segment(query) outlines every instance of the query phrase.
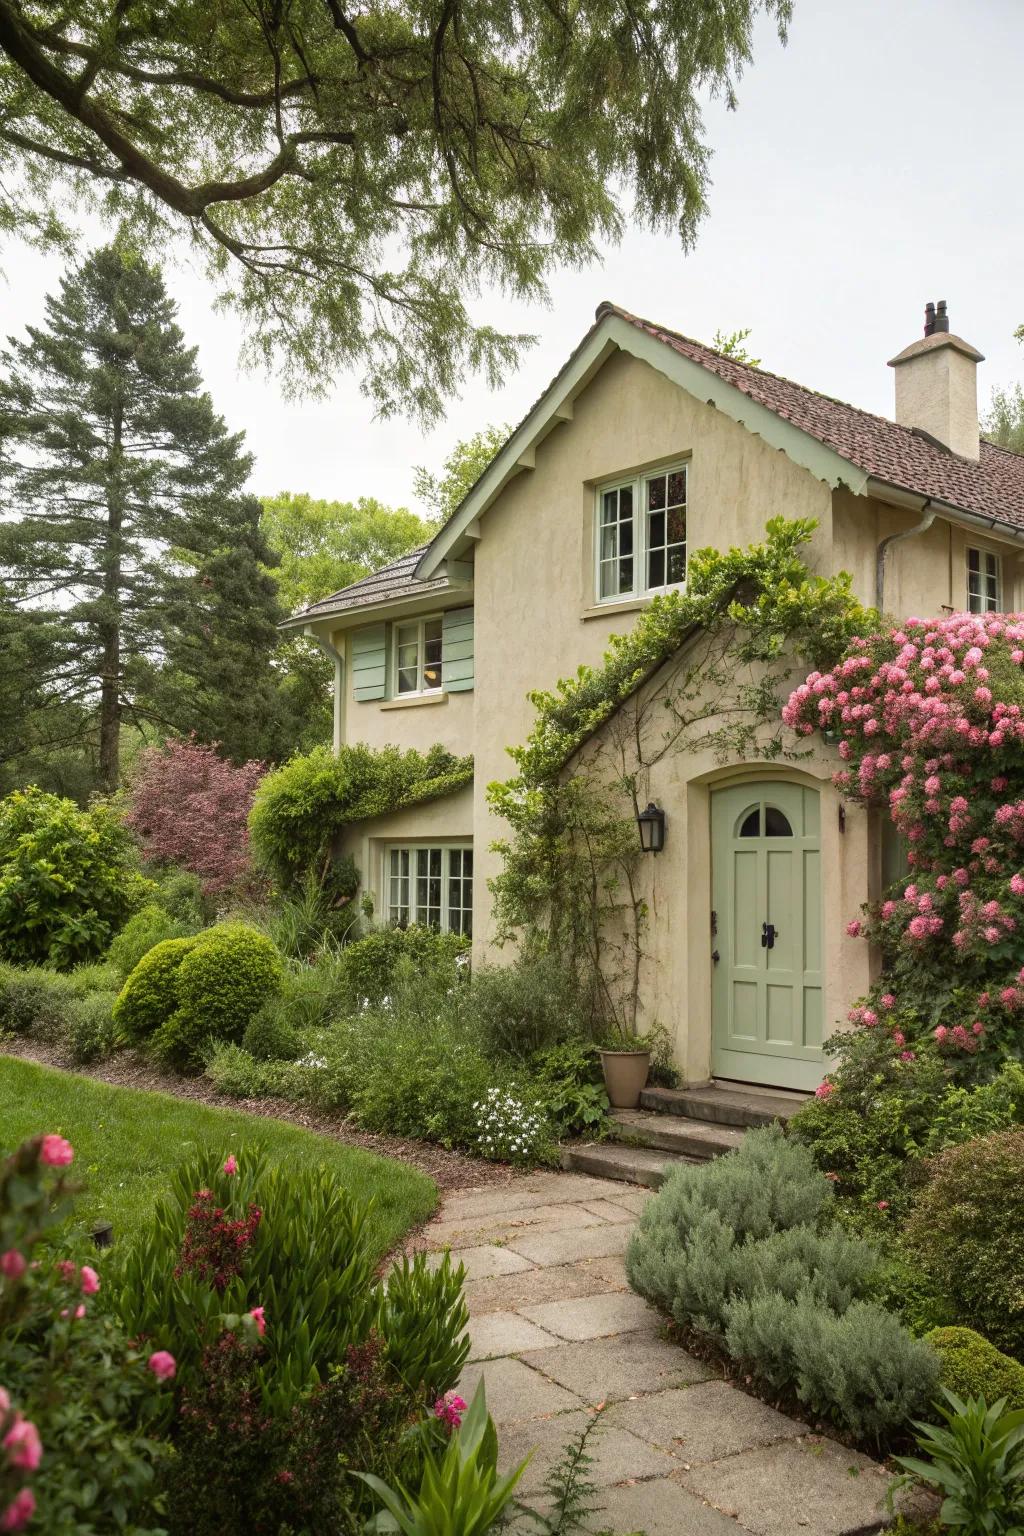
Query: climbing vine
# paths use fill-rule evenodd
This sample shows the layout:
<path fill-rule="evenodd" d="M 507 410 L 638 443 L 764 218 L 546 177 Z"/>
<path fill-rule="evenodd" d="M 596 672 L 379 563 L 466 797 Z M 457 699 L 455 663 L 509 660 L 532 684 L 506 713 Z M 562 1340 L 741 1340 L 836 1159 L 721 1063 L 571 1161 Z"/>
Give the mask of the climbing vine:
<path fill-rule="evenodd" d="M 325 747 L 295 757 L 265 776 L 258 787 L 249 819 L 250 844 L 255 862 L 284 889 L 311 873 L 322 881 L 329 881 L 337 835 L 348 825 L 455 792 L 473 781 L 473 757 L 458 758 L 438 744 L 423 753 L 389 746 L 376 750 L 362 744 L 343 746 L 338 754 Z"/>
<path fill-rule="evenodd" d="M 690 555 L 686 591 L 655 596 L 627 635 L 613 637 L 600 667 L 583 667 L 553 690 L 533 693 L 536 720 L 525 744 L 509 749 L 518 771 L 511 779 L 488 786 L 491 806 L 509 825 L 511 835 L 495 844 L 504 866 L 491 883 L 499 939 L 554 953 L 573 971 L 598 1020 L 625 1036 L 635 1032 L 649 908 L 641 877 L 635 815 L 647 796 L 650 771 L 672 754 L 710 752 L 718 762 L 800 756 L 779 716 L 794 673 L 836 662 L 853 636 L 876 621 L 853 597 L 849 575 L 821 578 L 810 573 L 801 554 L 817 526 L 812 520 L 770 519 L 764 543 L 722 552 L 707 548 Z"/>

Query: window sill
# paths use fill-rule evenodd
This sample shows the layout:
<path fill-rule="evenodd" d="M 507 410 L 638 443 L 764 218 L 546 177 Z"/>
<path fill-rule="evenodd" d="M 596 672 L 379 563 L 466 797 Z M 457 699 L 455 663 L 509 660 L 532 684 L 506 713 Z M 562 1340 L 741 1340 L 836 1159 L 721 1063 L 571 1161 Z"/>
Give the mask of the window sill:
<path fill-rule="evenodd" d="M 646 609 L 652 601 L 650 597 L 628 599 L 624 601 L 611 601 L 586 607 L 581 612 L 580 619 L 584 622 L 595 619 L 636 612 Z"/>
<path fill-rule="evenodd" d="M 448 700 L 448 693 L 442 689 L 427 693 L 415 694 L 395 698 L 385 701 L 381 705 L 381 710 L 391 710 L 433 705 L 446 704 Z"/>

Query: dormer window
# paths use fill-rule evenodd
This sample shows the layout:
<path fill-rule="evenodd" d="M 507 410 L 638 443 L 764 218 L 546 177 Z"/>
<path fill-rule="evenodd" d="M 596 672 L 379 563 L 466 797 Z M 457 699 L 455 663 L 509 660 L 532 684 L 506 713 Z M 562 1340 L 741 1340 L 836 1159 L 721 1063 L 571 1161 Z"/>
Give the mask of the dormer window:
<path fill-rule="evenodd" d="M 992 552 L 975 548 L 967 548 L 967 587 L 968 611 L 977 614 L 1002 611 L 1001 564 L 999 557 Z"/>
<path fill-rule="evenodd" d="M 443 620 L 439 616 L 398 623 L 394 626 L 394 672 L 396 697 L 439 691 L 442 685 L 442 648 Z"/>
<path fill-rule="evenodd" d="M 687 464 L 680 465 L 601 486 L 597 491 L 596 562 L 597 600 L 605 602 L 634 598 L 682 586 L 685 580 L 686 560 Z"/>

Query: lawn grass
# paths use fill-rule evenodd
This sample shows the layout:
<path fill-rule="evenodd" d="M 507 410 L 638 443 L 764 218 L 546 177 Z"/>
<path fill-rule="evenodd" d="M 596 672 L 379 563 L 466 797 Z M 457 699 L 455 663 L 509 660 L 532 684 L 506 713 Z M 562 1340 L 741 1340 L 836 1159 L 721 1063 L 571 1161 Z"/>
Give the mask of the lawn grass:
<path fill-rule="evenodd" d="M 393 1247 L 411 1227 L 428 1217 L 436 1206 L 437 1192 L 434 1183 L 418 1170 L 276 1120 L 208 1106 L 162 1094 L 126 1089 L 8 1057 L 0 1057 L 0 1154 L 10 1151 L 27 1137 L 42 1132 L 59 1133 L 71 1141 L 76 1151 L 73 1173 L 88 1186 L 75 1203 L 75 1223 L 90 1228 L 101 1220 L 112 1222 L 116 1239 L 130 1237 L 151 1211 L 154 1199 L 164 1191 L 171 1170 L 196 1151 L 209 1148 L 242 1158 L 260 1149 L 274 1162 L 323 1165 L 358 1199 L 375 1201 L 368 1223 L 368 1236 L 380 1256 Z"/>

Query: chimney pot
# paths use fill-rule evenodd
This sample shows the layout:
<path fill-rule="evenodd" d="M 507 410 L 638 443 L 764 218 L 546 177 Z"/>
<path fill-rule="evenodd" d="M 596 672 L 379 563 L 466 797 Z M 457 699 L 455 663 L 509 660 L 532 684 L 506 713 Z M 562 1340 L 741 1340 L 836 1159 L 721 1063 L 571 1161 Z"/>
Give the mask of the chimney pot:
<path fill-rule="evenodd" d="M 980 453 L 976 373 L 982 354 L 950 330 L 947 300 L 926 303 L 924 336 L 913 342 L 889 362 L 895 371 L 895 419 L 900 425 L 918 430 L 964 458 L 977 461 Z"/>

